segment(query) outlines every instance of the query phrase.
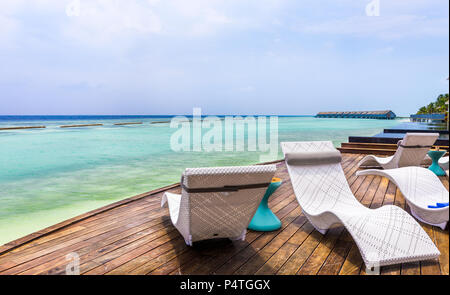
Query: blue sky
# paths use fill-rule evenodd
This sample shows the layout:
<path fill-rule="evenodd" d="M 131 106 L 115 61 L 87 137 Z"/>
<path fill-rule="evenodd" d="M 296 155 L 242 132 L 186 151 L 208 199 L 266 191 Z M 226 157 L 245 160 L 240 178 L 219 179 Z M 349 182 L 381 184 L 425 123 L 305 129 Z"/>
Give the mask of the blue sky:
<path fill-rule="evenodd" d="M 372 110 L 391 109 L 400 115 L 407 115 L 436 98 L 438 94 L 448 92 L 449 58 L 449 0 L 380 0 L 380 16 L 366 16 L 366 6 L 370 0 L 86 0 L 0 0 L 0 115 L 67 114 L 190 114 L 193 107 L 201 107 L 206 114 L 276 114 L 283 115 L 314 114 L 320 111 Z"/>

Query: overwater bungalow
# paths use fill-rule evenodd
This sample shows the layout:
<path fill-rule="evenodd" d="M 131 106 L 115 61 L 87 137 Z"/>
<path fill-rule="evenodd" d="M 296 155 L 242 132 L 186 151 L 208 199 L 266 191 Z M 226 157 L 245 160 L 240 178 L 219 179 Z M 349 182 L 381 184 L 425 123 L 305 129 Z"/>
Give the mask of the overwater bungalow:
<path fill-rule="evenodd" d="M 446 119 L 446 115 L 443 113 L 433 113 L 431 114 L 414 114 L 410 115 L 410 118 L 412 122 L 418 122 L 437 123 L 445 123 Z"/>
<path fill-rule="evenodd" d="M 387 111 L 361 111 L 339 112 L 319 112 L 316 116 L 316 118 L 346 118 L 379 119 L 396 119 L 396 115 L 393 111 L 389 110 L 385 110 Z"/>

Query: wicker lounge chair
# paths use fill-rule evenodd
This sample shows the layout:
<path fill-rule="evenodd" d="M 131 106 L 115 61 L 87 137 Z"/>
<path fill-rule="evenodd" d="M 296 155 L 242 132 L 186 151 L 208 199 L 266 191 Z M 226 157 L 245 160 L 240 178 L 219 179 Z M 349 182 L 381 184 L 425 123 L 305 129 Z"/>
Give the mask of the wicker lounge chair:
<path fill-rule="evenodd" d="M 182 194 L 164 193 L 161 202 L 161 206 L 168 204 L 172 222 L 184 238 L 187 245 L 192 246 L 194 242 L 204 240 L 218 238 L 229 238 L 233 240 L 245 239 L 246 230 L 266 191 L 276 170 L 276 165 L 263 165 L 259 166 L 227 167 L 203 168 L 187 168 L 183 174 L 181 183 L 182 189 Z"/>
<path fill-rule="evenodd" d="M 423 164 L 431 164 L 431 160 L 427 155 L 427 153 L 440 135 L 437 133 L 407 133 L 404 138 L 398 142 L 398 148 L 394 155 L 389 157 L 378 157 L 373 155 L 369 155 L 365 157 L 359 162 L 358 166 L 363 167 L 367 167 L 380 166 L 384 169 L 390 169 L 411 166 L 419 166 Z"/>
<path fill-rule="evenodd" d="M 314 227 L 323 234 L 334 224 L 343 224 L 355 241 L 359 249 L 366 267 L 371 268 L 377 266 L 396 264 L 438 258 L 440 252 L 418 222 L 402 209 L 396 206 L 387 205 L 377 209 L 370 209 L 361 204 L 354 196 L 348 184 L 340 163 L 341 155 L 328 140 L 324 142 L 286 142 L 281 144 L 285 157 L 286 163 L 296 197 L 305 215 Z"/>

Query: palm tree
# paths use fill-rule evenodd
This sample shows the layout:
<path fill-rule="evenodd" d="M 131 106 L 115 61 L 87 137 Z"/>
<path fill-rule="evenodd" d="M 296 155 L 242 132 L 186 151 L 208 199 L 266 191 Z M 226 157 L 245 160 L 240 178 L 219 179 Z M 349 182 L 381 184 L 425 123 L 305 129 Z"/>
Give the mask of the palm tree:
<path fill-rule="evenodd" d="M 431 114 L 434 113 L 435 113 L 436 109 L 434 103 L 431 103 L 427 105 L 426 110 L 427 108 L 427 113 Z"/>
<path fill-rule="evenodd" d="M 437 97 L 436 101 L 431 103 L 426 106 L 421 107 L 417 113 L 418 114 L 423 114 L 442 113 L 446 113 L 448 107 L 445 103 L 449 101 L 449 95 L 448 93 L 446 94 L 441 94 Z"/>
<path fill-rule="evenodd" d="M 418 114 L 426 114 L 427 112 L 427 108 L 425 107 L 421 107 L 417 113 Z"/>
<path fill-rule="evenodd" d="M 438 112 L 443 113 L 447 111 L 447 107 L 446 103 L 449 99 L 449 94 L 447 94 L 441 95 L 443 94 L 439 95 L 437 99 L 435 105 L 436 103 L 436 108 Z"/>

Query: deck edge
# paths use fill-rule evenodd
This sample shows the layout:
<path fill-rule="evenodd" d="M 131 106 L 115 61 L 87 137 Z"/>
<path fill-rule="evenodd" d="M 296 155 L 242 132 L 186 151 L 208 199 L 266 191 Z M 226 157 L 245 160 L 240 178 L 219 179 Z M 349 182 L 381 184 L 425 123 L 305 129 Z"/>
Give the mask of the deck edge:
<path fill-rule="evenodd" d="M 181 183 L 177 183 L 171 184 L 154 190 L 130 197 L 110 204 L 87 212 L 61 222 L 38 231 L 32 233 L 25 236 L 12 241 L 0 246 L 0 256 L 23 245 L 32 241 L 50 234 L 69 226 L 86 219 L 132 202 L 172 189 L 179 187 Z M 281 163 L 284 159 L 280 159 L 275 161 L 253 164 L 256 165 L 262 165 Z"/>
<path fill-rule="evenodd" d="M 176 188 L 181 184 L 176 183 L 166 186 L 144 193 L 127 198 L 110 204 L 87 212 L 61 222 L 38 231 L 34 232 L 23 237 L 12 241 L 0 246 L 0 256 L 27 243 L 50 234 L 81 221 L 94 216 L 113 209 L 141 199 L 147 197 L 160 193 L 160 192 Z"/>

